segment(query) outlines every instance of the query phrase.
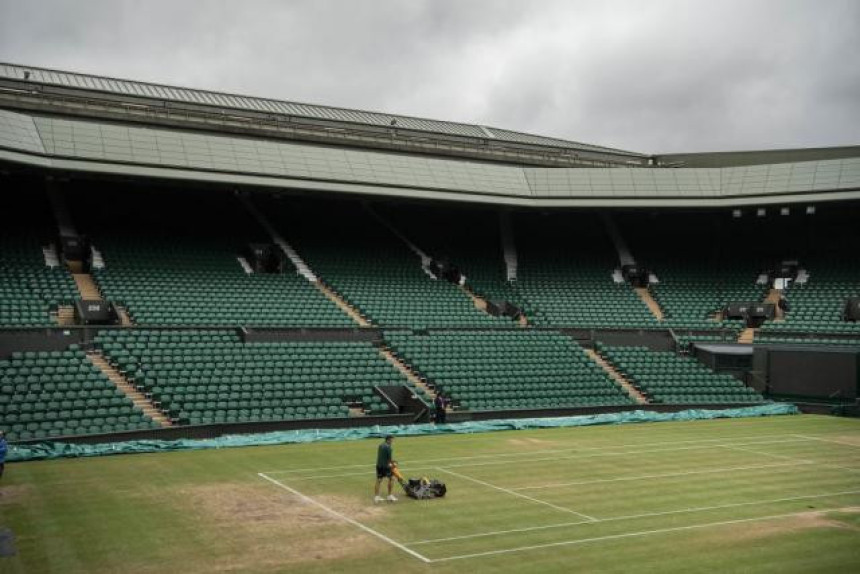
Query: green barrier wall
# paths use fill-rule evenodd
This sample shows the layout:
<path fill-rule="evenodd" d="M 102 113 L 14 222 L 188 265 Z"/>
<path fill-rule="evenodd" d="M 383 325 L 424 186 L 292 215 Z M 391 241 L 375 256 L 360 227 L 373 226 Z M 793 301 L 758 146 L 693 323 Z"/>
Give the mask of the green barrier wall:
<path fill-rule="evenodd" d="M 498 431 L 651 422 L 683 421 L 799 414 L 797 406 L 786 403 L 773 403 L 764 405 L 733 409 L 717 410 L 694 409 L 671 413 L 663 413 L 641 410 L 628 412 L 554 418 L 508 419 L 455 423 L 442 425 L 420 424 L 366 427 L 343 429 L 308 429 L 248 435 L 228 435 L 213 439 L 196 440 L 186 439 L 170 441 L 158 440 L 144 440 L 90 445 L 55 442 L 48 441 L 23 445 L 9 445 L 8 462 L 143 453 L 318 442 L 356 440 L 379 437 L 389 434 L 396 436 L 416 436 L 440 434 L 466 434 Z"/>

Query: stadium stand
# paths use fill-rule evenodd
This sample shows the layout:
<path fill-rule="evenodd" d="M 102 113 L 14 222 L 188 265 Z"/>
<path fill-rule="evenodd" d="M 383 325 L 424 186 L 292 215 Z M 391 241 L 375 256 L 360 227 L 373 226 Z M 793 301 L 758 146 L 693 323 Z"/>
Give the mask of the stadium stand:
<path fill-rule="evenodd" d="M 423 335 L 395 332 L 386 332 L 386 339 L 391 349 L 439 391 L 444 392 L 462 410 L 488 410 L 617 405 L 633 404 L 632 399 L 595 363 L 588 358 L 582 348 L 568 337 L 554 332 L 517 330 L 498 332 L 439 332 Z"/>
<path fill-rule="evenodd" d="M 159 425 L 144 415 L 121 390 L 114 386 L 95 365 L 88 361 L 84 351 L 74 345 L 65 351 L 41 352 L 16 352 L 9 359 L 0 360 L 0 419 L 8 429 L 10 440 L 42 439 L 76 435 L 110 433 L 124 431 L 158 428 Z"/>
<path fill-rule="evenodd" d="M 664 312 L 663 326 L 680 330 L 703 330 L 726 329 L 738 332 L 743 328 L 743 321 L 722 318 L 722 310 L 729 302 L 762 302 L 768 290 L 768 285 L 757 284 L 757 279 L 764 267 L 758 254 L 751 250 L 743 238 L 736 237 L 729 225 L 731 219 L 730 213 L 667 212 L 663 213 L 623 213 L 618 218 L 619 224 L 625 231 L 639 264 L 650 270 L 658 278 L 658 283 L 650 285 L 650 291 Z"/>
<path fill-rule="evenodd" d="M 730 375 L 715 373 L 691 357 L 684 357 L 671 352 L 657 352 L 644 347 L 624 347 L 604 345 L 598 342 L 595 347 L 599 354 L 607 360 L 628 380 L 653 402 L 690 404 L 701 403 L 756 403 L 765 401 L 761 395 Z"/>
<path fill-rule="evenodd" d="M 165 331 L 136 329 L 105 331 L 97 337 L 96 344 L 113 365 L 179 424 L 195 424 L 347 417 L 350 405 L 358 405 L 370 414 L 388 413 L 389 407 L 372 389 L 377 385 L 411 385 L 402 375 L 381 357 L 373 344 L 364 342 L 299 342 L 243 343 L 235 332 L 218 330 Z"/>
<path fill-rule="evenodd" d="M 470 298 L 449 281 L 433 279 L 422 267 L 421 259 L 399 238 L 372 217 L 359 202 L 273 202 L 263 209 L 323 282 L 376 326 L 417 329 L 436 327 L 487 327 L 510 326 L 510 320 L 491 316 L 475 308 Z"/>
<path fill-rule="evenodd" d="M 56 229 L 52 229 L 52 220 L 44 194 L 39 188 L 22 190 L 16 189 L 21 183 L 12 180 L 6 183 L 8 192 L 0 209 L 0 326 L 12 326 L 31 327 L 57 325 L 51 315 L 61 305 L 70 305 L 79 297 L 72 276 L 59 260 L 53 262 L 53 267 L 47 264 L 43 248 L 53 244 L 55 255 L 58 236 Z"/>
<path fill-rule="evenodd" d="M 78 217 L 103 255 L 106 267 L 92 270 L 105 299 L 123 304 L 136 324 L 147 326 L 231 326 L 349 327 L 354 323 L 287 263 L 283 274 L 246 273 L 237 258 L 249 243 L 268 243 L 268 239 L 233 195 L 219 192 L 171 194 L 168 202 L 162 193 L 138 193 L 124 197 L 122 205 L 108 200 L 105 195 L 91 192 L 77 198 Z"/>
<path fill-rule="evenodd" d="M 612 277 L 613 271 L 619 267 L 619 259 L 597 213 L 563 213 L 520 214 L 516 219 L 516 238 L 519 255 L 519 267 L 517 288 L 526 302 L 526 308 L 535 325 L 541 327 L 576 327 L 593 328 L 606 327 L 655 328 L 660 324 L 628 283 L 614 283 Z"/>
<path fill-rule="evenodd" d="M 517 288 L 516 281 L 508 282 L 499 226 L 499 213 L 495 210 L 450 206 L 421 205 L 381 205 L 374 208 L 389 220 L 397 223 L 411 240 L 435 260 L 449 262 L 465 275 L 468 288 L 488 301 L 507 301 L 520 308 L 528 306 Z"/>

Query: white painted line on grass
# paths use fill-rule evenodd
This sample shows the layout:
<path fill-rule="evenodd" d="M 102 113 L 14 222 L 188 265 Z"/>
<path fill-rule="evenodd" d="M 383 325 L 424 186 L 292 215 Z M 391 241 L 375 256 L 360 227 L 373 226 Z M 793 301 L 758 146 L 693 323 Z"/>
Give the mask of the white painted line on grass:
<path fill-rule="evenodd" d="M 468 456 L 462 457 L 450 457 L 415 461 L 420 464 L 466 460 L 491 459 L 509 457 L 532 456 L 538 454 L 559 454 L 577 452 L 584 450 L 597 450 L 602 451 L 615 448 L 637 448 L 657 446 L 719 442 L 729 440 L 736 440 L 780 438 L 784 438 L 788 435 L 780 434 L 767 435 L 730 436 L 708 439 L 703 439 L 649 443 L 629 443 L 616 445 L 596 446 L 584 446 L 573 449 L 550 449 Z M 361 464 L 295 469 L 287 469 L 263 471 L 266 475 L 283 474 L 291 474 L 303 472 L 313 472 L 331 470 L 338 470 L 354 468 L 364 468 L 368 465 Z"/>
<path fill-rule="evenodd" d="M 445 465 L 445 468 L 466 468 L 484 466 L 500 465 L 549 461 L 574 460 L 618 456 L 626 456 L 665 452 L 675 452 L 689 450 L 697 450 L 712 447 L 723 447 L 728 446 L 723 444 L 708 444 L 670 448 L 628 450 L 615 452 L 582 453 L 568 456 L 557 456 L 534 458 L 524 458 L 513 460 L 494 460 L 478 462 L 469 462 Z M 369 471 L 365 470 L 361 472 L 316 475 L 306 476 L 290 476 L 290 481 L 311 480 L 367 475 Z M 742 445 L 777 444 L 805 442 L 805 439 L 796 438 L 787 440 L 771 441 L 764 441 L 749 443 L 738 443 Z M 415 461 L 418 465 L 411 465 L 407 468 L 403 466 L 402 471 L 414 471 L 431 469 L 436 467 L 422 464 L 429 461 Z M 370 465 L 354 465 L 369 469 Z M 447 459 L 435 459 L 442 462 Z"/>
<path fill-rule="evenodd" d="M 557 510 L 576 515 L 593 522 L 599 519 L 576 511 L 565 507 L 558 506 L 548 502 L 511 490 L 452 471 L 441 467 L 435 469 L 465 480 L 466 480 L 521 498 L 525 499 L 538 504 L 544 505 Z"/>
<path fill-rule="evenodd" d="M 587 480 L 571 482 L 513 488 L 514 491 L 534 490 L 605 483 L 612 482 L 634 481 L 639 480 L 659 478 L 667 478 L 694 475 L 719 473 L 724 472 L 795 466 L 813 464 L 811 461 L 791 461 L 791 462 L 746 466 L 717 468 L 712 469 L 669 473 L 600 479 Z"/>
<path fill-rule="evenodd" d="M 272 483 L 302 499 L 308 503 L 312 504 L 324 510 L 328 513 L 349 523 L 410 555 L 426 563 L 430 563 L 431 560 L 417 552 L 408 548 L 402 544 L 375 530 L 349 517 L 344 515 L 288 486 L 268 476 L 264 473 L 257 473 L 260 477 Z"/>
<path fill-rule="evenodd" d="M 574 545 L 611 540 L 647 536 L 657 534 L 691 530 L 761 521 L 772 520 L 812 514 L 812 511 L 791 513 L 743 519 L 730 520 L 693 525 L 650 530 L 566 541 L 518 547 L 432 559 L 433 563 L 514 553 L 524 551 Z"/>
<path fill-rule="evenodd" d="M 586 524 L 595 524 L 677 514 L 683 514 L 739 507 L 812 499 L 833 497 L 860 494 L 860 490 L 852 490 L 833 493 L 807 495 L 776 499 L 771 499 L 704 507 L 694 507 L 683 509 L 640 514 L 609 517 L 586 522 L 580 521 L 514 529 L 485 532 L 444 538 L 428 539 L 405 543 L 408 546 L 412 546 L 499 535 L 528 532 Z"/>
<path fill-rule="evenodd" d="M 742 451 L 778 459 L 809 462 L 822 467 L 838 469 L 854 473 L 860 472 L 860 469 L 839 465 L 806 459 L 802 459 L 794 457 L 758 451 L 733 445 L 720 445 L 723 448 L 731 450 Z"/>
<path fill-rule="evenodd" d="M 860 448 L 860 444 L 851 443 L 842 441 L 811 436 L 805 435 L 799 435 L 795 434 L 794 436 L 810 440 L 820 441 L 858 448 Z"/>

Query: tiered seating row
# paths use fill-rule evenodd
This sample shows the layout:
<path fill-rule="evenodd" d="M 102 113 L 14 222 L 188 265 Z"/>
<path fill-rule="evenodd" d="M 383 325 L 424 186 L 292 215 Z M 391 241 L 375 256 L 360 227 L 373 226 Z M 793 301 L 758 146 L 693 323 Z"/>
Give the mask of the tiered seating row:
<path fill-rule="evenodd" d="M 0 235 L 0 326 L 49 326 L 54 324 L 49 313 L 59 305 L 70 305 L 79 297 L 73 279 L 66 269 L 45 267 L 39 239 L 25 235 L 8 235 Z"/>
<path fill-rule="evenodd" d="M 851 261 L 832 262 L 828 267 L 824 262 L 820 264 L 818 270 L 814 270 L 807 284 L 791 286 L 786 293 L 789 309 L 784 321 L 766 323 L 762 331 L 777 335 L 789 331 L 812 333 L 845 334 L 860 334 L 860 322 L 844 322 L 842 315 L 845 299 L 849 297 L 860 296 L 860 266 L 852 259 Z"/>
<path fill-rule="evenodd" d="M 72 346 L 68 351 L 15 353 L 10 359 L 0 360 L 0 420 L 6 429 L 10 440 L 42 439 L 63 436 L 106 433 L 157 428 L 158 424 L 147 417 L 94 365 L 87 360 L 84 352 Z"/>
<path fill-rule="evenodd" d="M 717 403 L 758 403 L 764 400 L 761 395 L 730 375 L 715 373 L 693 358 L 676 355 L 672 352 L 657 352 L 644 347 L 629 347 L 609 346 L 598 343 L 595 349 L 623 375 L 653 402 L 674 404 Z"/>
<path fill-rule="evenodd" d="M 536 331 L 513 331 L 509 332 L 469 332 L 420 335 L 391 332 L 385 336 L 394 352 L 430 382 L 456 402 L 461 409 L 478 410 L 594 406 L 631 404 L 632 400 L 569 338 L 556 333 Z"/>
<path fill-rule="evenodd" d="M 373 344 L 362 342 L 308 342 L 242 343 L 235 334 L 227 331 L 166 332 L 150 331 L 114 331 L 101 334 L 96 342 L 111 362 L 180 423 L 198 424 L 345 417 L 349 412 L 348 404 L 361 403 L 369 413 L 388 413 L 388 407 L 373 391 L 374 385 L 409 385 L 407 379 L 382 358 Z"/>
<path fill-rule="evenodd" d="M 351 327 L 355 323 L 291 268 L 284 274 L 246 274 L 236 259 L 242 245 L 222 240 L 187 240 L 179 241 L 141 236 L 129 238 L 103 236 L 99 244 L 108 267 L 94 272 L 105 298 L 125 304 L 133 320 L 139 325 L 190 326 L 222 326 L 235 325 L 313 327 Z"/>

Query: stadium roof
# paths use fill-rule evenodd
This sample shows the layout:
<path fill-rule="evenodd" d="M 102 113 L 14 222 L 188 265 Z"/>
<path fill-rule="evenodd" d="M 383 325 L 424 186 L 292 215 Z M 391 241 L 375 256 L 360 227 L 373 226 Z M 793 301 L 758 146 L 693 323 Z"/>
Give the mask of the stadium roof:
<path fill-rule="evenodd" d="M 0 87 L 14 90 L 31 89 L 47 94 L 52 91 L 57 95 L 74 93 L 159 102 L 206 108 L 232 114 L 243 112 L 287 117 L 294 121 L 308 120 L 346 125 L 383 128 L 387 134 L 392 129 L 488 142 L 513 144 L 517 146 L 547 148 L 587 154 L 593 159 L 647 160 L 648 155 L 613 148 L 524 133 L 487 126 L 430 119 L 394 114 L 294 102 L 157 84 L 12 64 L 0 63 Z"/>
<path fill-rule="evenodd" d="M 246 186 L 539 207 L 590 206 L 736 206 L 860 199 L 860 147 L 663 156 L 675 167 L 649 166 L 647 156 L 633 156 L 635 168 L 609 148 L 586 147 L 607 152 L 580 150 L 604 167 L 583 167 L 578 155 L 547 154 L 549 142 L 583 145 L 480 126 L 250 98 L 18 66 L 0 65 L 0 164 L 27 165 L 62 174 L 83 173 L 207 182 L 239 187 Z M 316 141 L 308 124 L 288 126 L 298 137 L 284 136 L 284 123 L 236 116 L 246 103 L 249 115 L 261 113 L 250 108 L 282 105 L 319 118 L 329 114 L 349 120 L 377 123 L 350 131 L 328 125 Z M 466 133 L 479 129 L 485 136 L 457 142 L 435 129 Z M 439 153 L 415 153 L 414 147 L 423 145 Z M 519 147 L 491 147 L 503 138 L 510 143 Z M 486 153 L 496 161 L 474 161 L 475 156 Z M 500 161 L 506 153 L 528 161 Z M 404 140 L 400 120 L 411 126 Z M 201 114 L 199 107 L 221 111 Z M 423 139 L 414 138 L 416 133 L 433 134 Z M 392 118 L 399 120 L 396 130 L 389 125 Z M 532 137 L 540 146 L 524 142 Z M 390 149 L 379 143 L 387 139 Z"/>

